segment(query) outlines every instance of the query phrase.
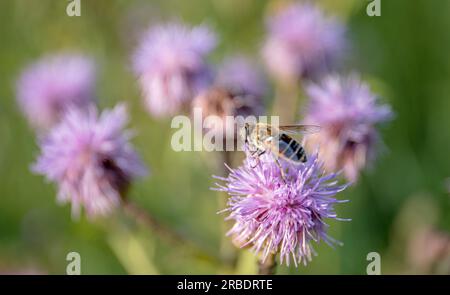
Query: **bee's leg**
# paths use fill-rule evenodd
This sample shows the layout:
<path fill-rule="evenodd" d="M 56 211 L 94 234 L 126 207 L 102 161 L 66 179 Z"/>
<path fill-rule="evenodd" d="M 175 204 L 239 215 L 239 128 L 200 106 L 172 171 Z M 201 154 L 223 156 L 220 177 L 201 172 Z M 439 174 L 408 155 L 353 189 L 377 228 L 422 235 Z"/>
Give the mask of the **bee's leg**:
<path fill-rule="evenodd" d="M 258 151 L 257 149 L 253 151 L 250 152 L 252 153 L 250 153 L 253 158 L 254 156 Z"/>
<path fill-rule="evenodd" d="M 276 158 L 275 157 L 275 161 L 280 170 L 281 176 L 284 182 L 286 182 L 285 171 L 284 171 L 282 166 L 278 159 Z"/>
<path fill-rule="evenodd" d="M 256 159 L 257 161 L 255 165 L 251 166 L 252 169 L 256 168 L 259 164 L 259 159 L 257 156 Z"/>
<path fill-rule="evenodd" d="M 266 150 L 260 151 L 256 150 L 256 151 L 252 153 L 252 158 L 254 155 L 254 154 L 258 152 L 258 153 L 255 158 L 257 159 L 257 161 L 256 165 L 255 165 L 251 167 L 252 169 L 256 168 L 257 165 L 258 167 L 260 159 L 259 158 L 260 156 L 266 153 Z"/>
<path fill-rule="evenodd" d="M 250 157 L 254 159 L 255 157 L 255 155 L 258 151 L 258 149 L 254 149 L 254 150 L 249 149 Z M 251 166 L 252 170 L 253 169 L 258 165 L 258 162 L 255 166 Z"/>

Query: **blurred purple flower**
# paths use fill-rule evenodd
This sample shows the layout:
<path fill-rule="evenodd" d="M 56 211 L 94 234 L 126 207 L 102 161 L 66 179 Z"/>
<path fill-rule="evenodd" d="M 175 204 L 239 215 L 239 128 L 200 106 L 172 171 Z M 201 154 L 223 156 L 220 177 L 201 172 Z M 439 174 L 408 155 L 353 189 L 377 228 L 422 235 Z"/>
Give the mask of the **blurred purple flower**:
<path fill-rule="evenodd" d="M 242 95 L 251 95 L 260 99 L 261 99 L 266 90 L 266 82 L 263 76 L 260 74 L 261 72 L 257 65 L 253 63 L 248 59 L 242 56 L 235 56 L 225 59 L 218 69 L 216 84 L 225 88 L 234 93 Z"/>
<path fill-rule="evenodd" d="M 183 106 L 188 106 L 195 95 L 201 90 L 210 85 L 212 79 L 210 69 L 205 60 L 208 54 L 215 48 L 216 40 L 214 33 L 204 26 L 199 26 L 192 28 L 186 27 L 180 24 L 170 24 L 150 28 L 144 35 L 141 42 L 135 52 L 132 59 L 134 71 L 139 78 L 140 86 L 149 112 L 156 117 L 161 117 L 176 114 Z"/>
<path fill-rule="evenodd" d="M 57 183 L 58 187 L 58 200 L 63 203 L 72 202 L 72 215 L 78 217 L 81 207 L 84 207 L 88 216 L 105 215 L 121 203 L 121 198 L 125 197 L 126 191 L 132 179 L 146 174 L 146 169 L 129 142 L 131 134 L 124 128 L 128 120 L 126 109 L 124 105 L 120 105 L 109 111 L 105 111 L 99 116 L 95 107 L 91 106 L 85 111 L 76 108 L 68 110 L 60 124 L 53 128 L 45 138 L 40 142 L 41 154 L 32 168 L 37 173 L 44 175 L 50 181 Z"/>
<path fill-rule="evenodd" d="M 48 129 L 58 122 L 61 116 L 68 107 L 76 106 L 82 108 L 86 107 L 94 101 L 95 97 L 96 70 L 94 62 L 85 56 L 73 54 L 59 54 L 45 57 L 26 68 L 17 82 L 17 98 L 21 108 L 32 126 L 39 129 Z"/>
<path fill-rule="evenodd" d="M 281 80 L 286 79 L 290 81 L 298 79 L 302 77 L 314 78 L 319 74 L 335 65 L 336 61 L 342 54 L 345 48 L 345 28 L 341 23 L 332 18 L 327 18 L 319 8 L 309 3 L 297 4 L 291 5 L 269 19 L 268 24 L 269 33 L 262 51 L 263 56 L 270 72 L 276 77 Z"/>
<path fill-rule="evenodd" d="M 305 119 L 306 124 L 316 124 L 322 127 L 321 132 L 308 136 L 307 143 L 307 149 L 314 150 L 318 147 L 320 148 L 320 156 L 328 171 L 344 170 L 345 176 L 351 181 L 356 181 L 360 170 L 366 165 L 367 160 L 374 159 L 374 148 L 379 140 L 378 134 L 375 128 L 376 124 L 391 119 L 393 115 L 389 105 L 379 105 L 377 96 L 373 94 L 367 85 L 361 82 L 359 78 L 355 76 L 343 78 L 332 76 L 327 76 L 320 85 L 312 84 L 306 90 L 310 100 L 310 104 Z"/>
<path fill-rule="evenodd" d="M 338 185 L 336 180 L 337 174 L 324 174 L 317 155 L 312 156 L 305 164 L 295 165 L 280 159 L 281 163 L 286 172 L 283 178 L 279 167 L 275 161 L 273 155 L 263 154 L 255 166 L 255 159 L 248 156 L 243 165 L 236 169 L 231 169 L 228 178 L 216 177 L 226 182 L 225 186 L 218 184 L 217 190 L 227 192 L 230 196 L 227 207 L 223 212 L 229 212 L 227 219 L 235 220 L 235 224 L 227 234 L 233 237 L 234 243 L 242 247 L 251 246 L 255 253 L 262 253 L 264 259 L 271 253 L 280 253 L 280 262 L 289 265 L 291 257 L 296 265 L 301 262 L 305 264 L 312 259 L 312 255 L 317 255 L 312 246 L 312 241 L 317 242 L 322 240 L 331 246 L 339 242 L 328 236 L 327 231 L 328 226 L 323 219 L 328 218 L 339 220 L 333 208 L 334 204 L 347 202 L 343 200 L 337 200 L 334 195 L 344 190 L 347 185 Z"/>
<path fill-rule="evenodd" d="M 414 231 L 411 233 L 406 246 L 406 258 L 408 262 L 408 270 L 411 270 L 421 274 L 448 274 L 449 270 L 448 261 L 450 261 L 450 236 L 448 232 L 438 230 L 428 225 L 423 225 L 414 227 Z M 447 270 L 441 273 L 438 271 Z"/>
<path fill-rule="evenodd" d="M 239 56 L 226 59 L 219 68 L 214 86 L 200 93 L 194 100 L 192 104 L 193 108 L 201 108 L 204 121 L 208 117 L 209 128 L 205 129 L 212 130 L 216 134 L 224 135 L 226 139 L 237 138 L 237 126 L 234 121 L 228 120 L 227 122 L 227 117 L 235 117 L 240 116 L 244 118 L 251 116 L 257 116 L 263 113 L 263 97 L 265 89 L 265 82 L 263 78 L 259 73 L 257 68 L 248 60 L 243 57 Z"/>

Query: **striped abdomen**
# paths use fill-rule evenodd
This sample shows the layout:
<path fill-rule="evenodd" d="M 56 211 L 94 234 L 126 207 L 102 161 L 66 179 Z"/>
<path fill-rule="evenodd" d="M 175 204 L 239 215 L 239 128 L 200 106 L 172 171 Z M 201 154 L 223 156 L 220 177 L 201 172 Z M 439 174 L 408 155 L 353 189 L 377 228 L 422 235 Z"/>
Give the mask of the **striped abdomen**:
<path fill-rule="evenodd" d="M 296 162 L 306 162 L 307 160 L 306 153 L 303 147 L 295 140 L 289 136 L 283 133 L 281 133 L 278 137 L 278 153 L 289 160 Z"/>

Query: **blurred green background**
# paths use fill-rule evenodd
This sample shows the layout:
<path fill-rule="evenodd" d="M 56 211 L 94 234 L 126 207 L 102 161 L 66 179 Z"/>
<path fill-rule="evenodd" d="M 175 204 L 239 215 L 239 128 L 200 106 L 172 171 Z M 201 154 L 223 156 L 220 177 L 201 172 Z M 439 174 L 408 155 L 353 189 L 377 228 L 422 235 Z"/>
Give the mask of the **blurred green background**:
<path fill-rule="evenodd" d="M 130 126 L 138 132 L 133 142 L 152 172 L 148 178 L 139 180 L 132 188 L 131 197 L 163 222 L 175 228 L 216 256 L 219 252 L 221 216 L 216 214 L 218 203 L 216 194 L 208 189 L 215 183 L 210 174 L 220 174 L 218 155 L 213 153 L 176 153 L 170 149 L 170 121 L 155 121 L 144 112 L 136 82 L 130 70 L 130 54 L 135 46 L 138 33 L 150 23 L 174 19 L 193 24 L 208 23 L 218 32 L 221 41 L 211 60 L 218 63 L 226 54 L 241 52 L 257 56 L 264 37 L 264 17 L 271 2 L 255 0 L 165 0 L 161 1 L 81 0 L 82 17 L 68 17 L 66 13 L 67 1 L 39 0 L 6 0 L 0 3 L 0 272 L 64 274 L 67 268 L 66 254 L 72 251 L 80 252 L 82 274 L 160 273 L 165 274 L 204 274 L 227 273 L 231 271 L 205 256 L 191 255 L 183 245 L 171 245 L 119 212 L 115 215 L 92 223 L 84 217 L 77 221 L 71 221 L 70 206 L 58 206 L 55 201 L 55 188 L 30 172 L 29 167 L 38 153 L 34 134 L 21 114 L 15 100 L 14 83 L 24 66 L 45 54 L 65 50 L 76 50 L 95 57 L 100 67 L 97 91 L 100 107 L 110 107 L 119 101 L 127 101 L 132 114 Z M 366 0 L 323 0 L 320 5 L 347 23 L 352 46 L 346 68 L 361 72 L 385 101 L 391 104 L 396 114 L 395 119 L 381 130 L 386 148 L 371 168 L 364 173 L 360 182 L 339 196 L 352 201 L 337 207 L 340 216 L 351 218 L 351 222 L 331 222 L 331 235 L 346 244 L 333 250 L 325 245 L 316 246 L 318 256 L 306 267 L 278 267 L 279 274 L 366 274 L 366 254 L 375 251 L 381 254 L 382 273 L 427 273 L 431 270 L 417 266 L 417 256 L 428 254 L 430 247 L 412 247 L 411 242 L 419 229 L 432 228 L 444 233 L 450 231 L 450 201 L 447 178 L 450 174 L 450 114 L 450 1 L 434 0 L 382 0 L 382 14 L 379 18 L 366 16 Z M 238 273 L 250 273 L 254 271 L 253 257 L 244 253 L 238 268 Z"/>

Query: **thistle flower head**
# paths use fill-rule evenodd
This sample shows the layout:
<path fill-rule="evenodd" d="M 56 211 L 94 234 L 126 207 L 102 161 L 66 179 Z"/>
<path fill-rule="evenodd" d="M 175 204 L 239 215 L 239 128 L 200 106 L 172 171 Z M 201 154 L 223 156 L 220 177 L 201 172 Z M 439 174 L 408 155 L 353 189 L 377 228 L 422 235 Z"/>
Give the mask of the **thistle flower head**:
<path fill-rule="evenodd" d="M 307 87 L 307 93 L 310 99 L 310 104 L 305 119 L 306 124 L 316 124 L 322 127 L 321 132 L 308 137 L 307 148 L 314 151 L 319 145 L 321 158 L 325 163 L 327 170 L 332 171 L 343 169 L 347 178 L 352 181 L 356 181 L 360 170 L 365 166 L 367 161 L 374 157 L 374 150 L 379 137 L 374 125 L 389 120 L 392 116 L 392 112 L 389 106 L 379 104 L 377 95 L 373 94 L 367 85 L 361 82 L 359 78 L 355 76 L 344 78 L 329 76 L 320 84 L 313 84 Z"/>
<path fill-rule="evenodd" d="M 235 221 L 234 227 L 227 234 L 232 236 L 235 243 L 243 247 L 251 245 L 255 252 L 262 253 L 264 259 L 270 254 L 280 253 L 280 261 L 289 265 L 291 257 L 295 265 L 301 262 L 305 264 L 312 259 L 312 255 L 316 255 L 311 243 L 322 240 L 331 246 L 338 242 L 327 235 L 328 226 L 325 222 L 325 218 L 339 219 L 334 210 L 334 205 L 343 201 L 338 200 L 334 196 L 345 189 L 346 185 L 338 185 L 336 180 L 337 174 L 324 174 L 317 155 L 311 156 L 307 163 L 298 165 L 279 159 L 285 172 L 283 177 L 279 166 L 272 155 L 266 153 L 258 158 L 255 166 L 255 159 L 248 155 L 243 165 L 236 169 L 230 169 L 229 177 L 223 178 L 217 177 L 224 181 L 224 185 L 218 184 L 217 190 L 224 191 L 230 195 L 228 206 L 224 211 L 230 213 L 227 218 Z"/>
<path fill-rule="evenodd" d="M 264 45 L 262 53 L 268 67 L 272 74 L 281 80 L 285 79 L 294 80 L 303 77 L 307 77 L 312 78 L 335 64 L 337 58 L 341 56 L 345 47 L 344 28 L 341 23 L 331 18 L 326 17 L 320 9 L 309 3 L 291 5 L 269 19 L 268 24 L 269 34 Z"/>
<path fill-rule="evenodd" d="M 251 95 L 260 99 L 263 96 L 266 89 L 266 82 L 256 64 L 243 56 L 238 55 L 226 58 L 223 63 L 219 66 L 216 84 L 227 89 L 235 94 L 246 95 Z"/>
<path fill-rule="evenodd" d="M 239 124 L 239 118 L 245 119 L 250 116 L 257 116 L 261 114 L 263 107 L 261 97 L 250 94 L 237 94 L 229 89 L 217 86 L 218 87 L 212 87 L 207 90 L 200 93 L 194 100 L 192 104 L 194 110 L 199 109 L 201 110 L 203 121 L 204 119 L 204 129 L 212 134 L 217 138 L 221 136 L 226 140 L 232 140 L 236 143 Z"/>
<path fill-rule="evenodd" d="M 69 109 L 62 119 L 61 123 L 54 127 L 40 143 L 41 153 L 33 167 L 34 171 L 45 176 L 48 180 L 57 184 L 58 188 L 58 201 L 63 202 L 71 202 L 73 215 L 78 217 L 81 207 L 84 207 L 86 212 L 89 217 L 108 214 L 115 207 L 119 205 L 132 179 L 145 174 L 146 170 L 143 164 L 129 142 L 130 133 L 123 130 L 128 120 L 125 105 L 120 105 L 111 110 L 105 111 L 99 116 L 94 106 L 90 106 L 86 112 L 76 108 Z"/>
<path fill-rule="evenodd" d="M 236 139 L 237 131 L 238 127 L 235 118 L 240 117 L 243 119 L 249 116 L 257 116 L 261 114 L 263 110 L 263 97 L 265 89 L 265 81 L 258 71 L 257 67 L 250 61 L 242 56 L 228 57 L 219 68 L 214 86 L 213 86 L 202 92 L 195 98 L 192 104 L 193 108 L 197 108 L 201 109 L 203 118 L 209 125 L 206 129 L 217 135 L 219 134 L 223 135 L 225 139 Z"/>
<path fill-rule="evenodd" d="M 174 114 L 189 103 L 198 92 L 208 86 L 211 82 L 211 72 L 205 60 L 207 56 L 214 48 L 216 44 L 215 35 L 205 26 L 189 28 L 179 24 L 170 24 L 150 28 L 143 36 L 142 40 L 135 52 L 133 58 L 133 69 L 138 78 L 148 111 L 155 116 L 160 117 Z"/>
<path fill-rule="evenodd" d="M 82 55 L 70 54 L 59 54 L 45 57 L 38 61 L 32 64 L 24 70 L 17 82 L 17 98 L 20 106 L 32 126 L 39 129 L 48 129 L 58 122 L 61 116 L 69 106 L 75 106 L 83 108 L 92 103 L 94 99 L 94 95 L 96 75 L 95 65 L 92 60 Z"/>

